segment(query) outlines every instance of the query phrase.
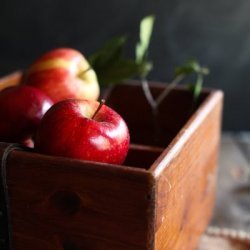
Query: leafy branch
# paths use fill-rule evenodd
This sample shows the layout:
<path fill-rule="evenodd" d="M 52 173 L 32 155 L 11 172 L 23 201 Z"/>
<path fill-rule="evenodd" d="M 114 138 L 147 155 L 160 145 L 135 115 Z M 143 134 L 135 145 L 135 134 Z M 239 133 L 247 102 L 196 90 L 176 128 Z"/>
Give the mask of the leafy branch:
<path fill-rule="evenodd" d="M 188 84 L 188 88 L 193 92 L 194 100 L 194 105 L 200 95 L 205 77 L 209 72 L 208 68 L 201 66 L 197 60 L 193 59 L 188 61 L 183 65 L 176 68 L 174 78 L 171 83 L 167 85 L 157 98 L 153 97 L 147 78 L 148 75 L 153 68 L 153 63 L 148 59 L 149 55 L 149 50 L 155 19 L 153 14 L 142 19 L 140 25 L 139 41 L 137 43 L 135 47 L 135 57 L 134 59 L 123 57 L 127 39 L 125 36 L 115 37 L 108 42 L 100 49 L 88 58 L 91 66 L 97 74 L 101 86 L 107 86 L 110 84 L 116 84 L 121 82 L 121 81 L 135 77 L 139 77 L 141 80 L 141 85 L 145 96 L 151 108 L 153 117 L 154 129 L 156 144 L 160 137 L 160 132 L 161 128 L 158 117 L 159 111 L 159 107 L 162 102 L 171 91 L 175 87 L 183 81 L 187 76 L 194 76 L 196 80 L 193 84 Z"/>
<path fill-rule="evenodd" d="M 182 76 L 183 76 L 183 78 L 190 75 L 196 75 L 196 80 L 194 84 L 188 84 L 189 89 L 193 92 L 194 97 L 195 101 L 197 100 L 200 95 L 203 86 L 204 78 L 205 76 L 209 74 L 209 69 L 206 67 L 202 67 L 198 61 L 194 59 L 190 59 L 183 65 L 175 69 L 175 77 Z"/>
<path fill-rule="evenodd" d="M 137 76 L 141 79 L 143 91 L 154 113 L 158 114 L 158 107 L 175 86 L 179 84 L 188 76 L 195 75 L 196 81 L 192 84 L 188 84 L 189 89 L 193 92 L 195 102 L 198 98 L 203 87 L 204 78 L 209 72 L 208 68 L 201 66 L 197 60 L 193 59 L 187 61 L 184 65 L 180 66 L 175 69 L 175 76 L 171 83 L 167 85 L 160 95 L 155 100 L 152 94 L 147 80 L 147 76 L 153 68 L 153 63 L 148 58 L 149 52 L 149 48 L 155 21 L 155 17 L 151 15 L 141 19 L 140 27 L 139 40 L 135 48 L 135 59 L 124 57 L 124 52 L 127 40 L 126 36 L 115 37 L 109 41 L 102 47 L 88 58 L 91 66 L 96 72 L 101 86 L 107 86 L 111 84 L 116 84 L 124 80 L 133 78 Z"/>
<path fill-rule="evenodd" d="M 136 62 L 142 66 L 141 72 L 139 72 L 139 75 L 141 79 L 143 91 L 144 91 L 145 96 L 149 103 L 152 109 L 154 115 L 157 115 L 158 113 L 157 105 L 153 96 L 150 90 L 149 85 L 147 80 L 147 76 L 152 69 L 153 67 L 153 63 L 148 60 L 149 48 L 150 43 L 153 30 L 154 23 L 155 21 L 155 17 L 151 15 L 146 17 L 141 21 L 140 28 L 140 39 L 136 46 L 135 54 L 136 56 Z"/>
<path fill-rule="evenodd" d="M 91 66 L 95 71 L 98 77 L 101 86 L 106 86 L 112 84 L 116 84 L 124 80 L 132 78 L 138 76 L 146 78 L 149 72 L 152 70 L 153 64 L 147 60 L 148 49 L 150 42 L 150 37 L 151 37 L 154 19 L 154 16 L 147 16 L 141 21 L 140 28 L 140 42 L 137 43 L 136 48 L 136 58 L 124 58 L 124 52 L 127 40 L 126 36 L 121 36 L 113 38 L 102 46 L 102 47 L 89 57 L 88 60 Z"/>

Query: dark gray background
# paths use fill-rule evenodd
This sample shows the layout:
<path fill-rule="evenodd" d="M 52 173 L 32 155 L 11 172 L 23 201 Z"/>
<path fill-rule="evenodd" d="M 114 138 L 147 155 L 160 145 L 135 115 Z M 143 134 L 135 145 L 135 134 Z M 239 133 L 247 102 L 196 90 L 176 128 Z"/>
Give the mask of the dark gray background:
<path fill-rule="evenodd" d="M 231 130 L 250 130 L 250 124 L 250 0 L 244 0 L 125 0 L 98 1 L 94 0 L 73 0 L 69 1 L 61 0 L 46 0 L 42 1 L 28 0 L 24 1 L 12 0 L 0 0 L 0 75 L 6 74 L 16 69 L 24 69 L 31 63 L 33 59 L 50 49 L 60 46 L 69 46 L 81 50 L 85 55 L 89 55 L 98 48 L 107 40 L 116 35 L 127 34 L 129 39 L 127 54 L 132 56 L 134 45 L 137 39 L 139 22 L 142 17 L 150 13 L 155 13 L 157 17 L 150 52 L 150 57 L 154 61 L 155 67 L 149 78 L 156 80 L 165 81 L 172 79 L 174 66 L 184 63 L 189 57 L 195 57 L 203 64 L 210 68 L 211 72 L 204 85 L 223 89 L 225 93 L 224 129 Z"/>

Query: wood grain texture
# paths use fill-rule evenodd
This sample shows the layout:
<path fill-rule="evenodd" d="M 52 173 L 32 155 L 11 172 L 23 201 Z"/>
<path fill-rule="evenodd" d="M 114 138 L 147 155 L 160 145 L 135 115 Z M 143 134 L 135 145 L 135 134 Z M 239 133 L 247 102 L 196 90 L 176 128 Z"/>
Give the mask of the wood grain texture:
<path fill-rule="evenodd" d="M 154 180 L 151 174 L 145 170 L 126 167 L 102 164 L 97 164 L 68 159 L 44 156 L 33 153 L 19 152 L 13 152 L 8 161 L 9 168 L 8 179 L 14 235 L 14 246 L 16 250 L 27 249 L 44 249 L 48 250 L 69 249 L 150 249 L 152 244 L 154 223 Z"/>
<path fill-rule="evenodd" d="M 194 249 L 201 234 L 209 221 L 213 209 L 217 156 L 220 131 L 220 122 L 222 94 L 208 90 L 203 91 L 198 103 L 194 103 L 192 93 L 183 88 L 175 88 L 162 103 L 159 109 L 159 113 L 154 122 L 151 110 L 146 100 L 139 83 L 132 82 L 124 85 L 118 85 L 112 89 L 106 103 L 114 108 L 126 121 L 130 130 L 132 143 L 124 166 L 119 165 L 103 164 L 24 152 L 12 152 L 8 160 L 8 182 L 11 200 L 11 211 L 14 234 L 14 250 L 114 250 L 165 250 Z M 164 89 L 165 85 L 152 83 L 151 88 L 155 97 Z M 5 144 L 0 149 L 0 157 L 4 150 Z"/>
<path fill-rule="evenodd" d="M 115 94 L 109 100 L 110 104 L 119 111 L 126 120 L 132 129 L 131 136 L 133 142 L 157 146 L 161 146 L 166 148 L 149 169 L 155 177 L 157 182 L 156 195 L 155 249 L 159 250 L 172 249 L 194 249 L 197 245 L 199 238 L 210 220 L 214 204 L 217 159 L 220 136 L 222 102 L 223 94 L 219 91 L 211 91 L 207 90 L 203 91 L 199 103 L 193 103 L 191 93 L 182 88 L 176 88 L 164 101 L 159 108 L 158 121 L 157 125 L 159 140 L 155 141 L 153 117 L 148 104 L 142 93 L 141 85 L 134 86 L 132 83 L 130 86 L 115 88 L 113 90 Z M 137 99 L 138 103 L 134 105 L 132 110 L 127 108 L 127 104 L 121 97 L 121 93 L 130 96 L 131 100 Z M 156 97 L 163 89 L 162 85 L 155 84 L 152 90 Z"/>
<path fill-rule="evenodd" d="M 172 249 L 170 250 L 187 249 L 194 249 L 198 241 L 200 236 L 205 229 L 210 219 L 213 210 L 216 178 L 216 170 L 220 133 L 220 124 L 222 95 L 219 91 L 211 94 L 183 128 L 173 141 L 157 160 L 150 170 L 154 173 L 157 180 L 156 199 L 156 236 L 155 249 L 159 250 Z"/>

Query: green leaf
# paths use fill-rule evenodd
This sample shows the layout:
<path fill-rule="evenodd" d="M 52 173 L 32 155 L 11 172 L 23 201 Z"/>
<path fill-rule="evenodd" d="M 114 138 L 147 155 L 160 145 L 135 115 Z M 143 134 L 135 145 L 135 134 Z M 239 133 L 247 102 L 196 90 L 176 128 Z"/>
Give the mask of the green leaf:
<path fill-rule="evenodd" d="M 124 36 L 119 36 L 121 37 L 117 37 L 113 38 L 109 41 L 102 47 L 88 58 L 88 60 L 90 64 L 95 70 L 99 68 L 107 66 L 107 65 L 116 61 L 120 60 L 126 41 L 126 37 Z"/>
<path fill-rule="evenodd" d="M 194 84 L 195 83 L 190 83 L 186 84 L 187 89 L 191 91 L 193 93 L 194 101 L 196 102 L 198 99 L 201 93 L 203 85 L 203 80 L 204 80 L 202 75 L 199 74 L 197 77 L 196 83 Z"/>
<path fill-rule="evenodd" d="M 138 70 L 137 75 L 142 76 L 140 77 L 145 78 L 148 74 L 153 68 L 153 63 L 149 61 L 144 61 L 146 62 L 142 62 L 138 64 Z"/>
<path fill-rule="evenodd" d="M 131 60 L 125 59 L 122 58 L 122 53 L 124 49 L 126 42 L 126 38 L 127 37 L 123 36 L 113 38 L 105 44 L 96 52 L 89 57 L 88 60 L 90 64 L 95 71 L 97 75 L 99 82 L 101 86 L 123 80 L 133 76 L 132 72 L 138 71 L 138 65 L 135 66 L 135 61 L 132 65 Z"/>
<path fill-rule="evenodd" d="M 210 72 L 209 68 L 205 67 L 202 67 L 200 71 L 200 73 L 204 76 L 209 74 Z"/>
<path fill-rule="evenodd" d="M 196 79 L 196 80 L 195 84 L 188 84 L 187 87 L 193 92 L 194 100 L 195 101 L 197 101 L 201 93 L 203 85 L 204 77 L 205 75 L 209 74 L 209 69 L 205 67 L 202 67 L 198 61 L 194 59 L 189 59 L 185 64 L 181 66 L 176 68 L 175 73 L 176 77 L 182 75 L 182 76 L 195 75 Z"/>
<path fill-rule="evenodd" d="M 194 91 L 193 89 L 194 96 L 194 98 L 196 101 L 199 97 L 201 93 L 203 84 L 203 77 L 200 73 L 197 77 L 197 80 L 194 86 Z"/>
<path fill-rule="evenodd" d="M 192 92 L 194 92 L 194 84 L 192 83 L 186 83 L 185 86 L 187 89 L 188 90 Z"/>
<path fill-rule="evenodd" d="M 152 15 L 148 16 L 145 16 L 147 17 L 143 18 L 140 24 L 140 41 L 137 43 L 136 48 L 136 62 L 140 64 L 141 63 L 146 59 L 148 52 L 148 50 L 152 34 L 155 19 L 156 18 Z"/>
<path fill-rule="evenodd" d="M 126 79 L 129 79 L 137 75 L 140 70 L 140 68 L 137 63 L 133 60 L 127 59 L 121 59 L 115 63 L 107 65 L 107 67 L 104 67 L 97 72 L 98 79 L 101 84 L 102 85 L 106 85 L 111 84 L 118 83 Z"/>
<path fill-rule="evenodd" d="M 147 16 L 141 21 L 140 26 L 140 41 L 136 47 L 136 60 L 128 59 L 123 57 L 123 52 L 126 42 L 126 37 L 124 36 L 114 38 L 108 42 L 101 48 L 96 52 L 88 58 L 88 60 L 91 66 L 95 71 L 97 75 L 100 85 L 104 85 L 117 83 L 123 80 L 131 78 L 135 76 L 145 77 L 149 73 L 153 66 L 153 64 L 147 60 L 148 49 L 152 32 L 154 21 L 154 16 Z"/>
<path fill-rule="evenodd" d="M 184 65 L 180 66 L 175 69 L 175 76 L 184 75 L 189 75 L 194 73 L 198 74 L 205 75 L 209 74 L 209 69 L 205 67 L 201 67 L 200 63 L 195 59 L 189 59 Z"/>
<path fill-rule="evenodd" d="M 184 65 L 180 66 L 175 69 L 175 76 L 182 75 L 190 75 L 190 74 L 199 72 L 200 68 L 200 66 L 197 60 L 193 59 L 191 59 L 187 61 Z"/>

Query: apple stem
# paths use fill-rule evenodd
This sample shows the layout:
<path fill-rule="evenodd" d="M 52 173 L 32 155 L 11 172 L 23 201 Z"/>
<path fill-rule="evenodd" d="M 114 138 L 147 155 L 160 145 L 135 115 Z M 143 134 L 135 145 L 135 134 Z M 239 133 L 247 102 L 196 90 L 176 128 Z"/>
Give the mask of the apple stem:
<path fill-rule="evenodd" d="M 93 120 L 97 114 L 105 103 L 105 101 L 106 100 L 102 99 L 101 100 L 98 107 L 92 117 Z"/>

